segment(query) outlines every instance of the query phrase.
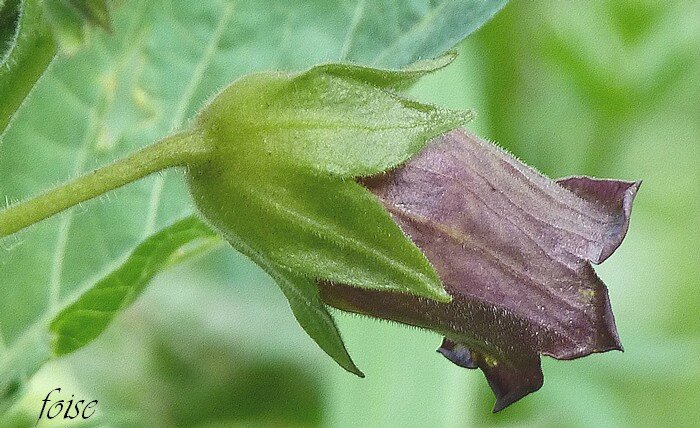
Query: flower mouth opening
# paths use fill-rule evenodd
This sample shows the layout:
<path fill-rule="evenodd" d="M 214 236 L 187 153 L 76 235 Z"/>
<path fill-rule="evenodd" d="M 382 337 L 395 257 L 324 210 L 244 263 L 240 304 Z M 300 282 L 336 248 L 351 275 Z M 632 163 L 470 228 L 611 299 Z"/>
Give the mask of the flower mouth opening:
<path fill-rule="evenodd" d="M 620 245 L 628 229 L 633 201 L 641 183 L 576 176 L 553 181 L 525 165 L 505 151 L 458 128 L 431 141 L 421 153 L 402 166 L 387 173 L 357 180 L 378 198 L 404 233 L 422 250 L 436 270 L 453 302 L 440 303 L 404 294 L 365 290 L 342 284 L 319 283 L 324 302 L 340 309 L 428 329 L 446 336 L 437 351 L 458 366 L 482 370 L 496 398 L 495 413 L 543 386 L 540 355 L 566 360 L 611 350 L 622 350 L 606 287 L 591 266 L 605 261 Z"/>

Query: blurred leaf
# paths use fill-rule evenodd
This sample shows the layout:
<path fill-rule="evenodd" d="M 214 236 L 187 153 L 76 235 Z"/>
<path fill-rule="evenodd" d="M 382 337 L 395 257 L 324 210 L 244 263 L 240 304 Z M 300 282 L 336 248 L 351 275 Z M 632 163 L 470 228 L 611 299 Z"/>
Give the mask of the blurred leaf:
<path fill-rule="evenodd" d="M 219 0 L 200 2 L 140 1 L 126 0 L 112 17 L 113 35 L 95 32 L 94 42 L 71 57 L 61 57 L 56 60 L 5 133 L 0 158 L 0 192 L 8 200 L 23 199 L 66 179 L 111 161 L 178 129 L 212 94 L 241 75 L 262 70 L 299 71 L 320 63 L 344 60 L 365 64 L 372 62 L 384 68 L 400 68 L 418 60 L 438 57 L 496 12 L 505 2 L 418 0 L 409 4 L 390 1 L 234 2 Z M 3 280 L 0 296 L 4 308 L 19 308 L 0 311 L 0 379 L 9 379 L 4 349 L 12 350 L 28 332 L 46 329 L 44 323 L 93 285 L 142 240 L 193 211 L 181 174 L 174 171 L 154 176 L 53 218 L 17 235 L 0 241 L 0 276 Z M 22 372 L 25 379 L 33 374 L 37 367 L 14 365 L 11 373 Z M 19 87 L 0 75 L 0 93 Z M 53 50 L 53 43 L 44 24 L 42 35 L 49 38 L 39 45 Z M 31 67 L 24 67 L 25 73 L 15 78 L 31 76 Z M 27 54 L 24 60 L 44 57 Z M 23 96 L 6 117 L 13 113 Z"/>
<path fill-rule="evenodd" d="M 4 66 L 6 58 L 15 46 L 17 34 L 19 30 L 19 22 L 21 14 L 21 0 L 2 0 L 0 3 L 0 66 Z"/>
<path fill-rule="evenodd" d="M 290 314 L 270 315 L 285 310 L 287 303 L 283 297 L 271 301 L 268 297 L 276 291 L 271 280 L 267 281 L 263 272 L 252 273 L 257 280 L 232 281 L 226 289 L 216 289 L 210 272 L 191 267 L 212 262 L 201 260 L 188 264 L 189 269 L 176 268 L 163 275 L 143 299 L 133 305 L 124 316 L 115 321 L 115 327 L 87 349 L 51 363 L 54 371 L 69 364 L 81 368 L 78 383 L 92 398 L 100 400 L 101 426 L 265 426 L 318 426 L 323 418 L 327 387 L 321 383 L 322 375 L 317 363 L 323 357 L 306 342 Z M 223 260 L 234 261 L 238 255 L 224 255 Z M 240 256 L 240 264 L 253 267 Z M 263 293 L 252 296 L 262 285 Z M 270 321 L 277 326 L 259 326 Z M 290 333 L 295 342 L 289 347 Z M 158 312 L 151 309 L 160 304 Z M 32 401 L 32 413 L 37 412 Z M 239 303 L 242 297 L 247 303 Z"/>
<path fill-rule="evenodd" d="M 61 0 L 55 0 L 53 1 L 47 1 L 43 2 L 46 18 L 49 23 L 61 49 L 65 53 L 71 55 L 75 53 L 85 41 L 85 32 L 83 20 L 75 10 L 69 7 Z"/>
<path fill-rule="evenodd" d="M 54 0 L 42 2 L 48 20 L 63 52 L 70 55 L 75 54 L 86 42 L 91 26 L 97 26 L 107 30 L 111 30 L 110 23 L 109 8 L 105 0 Z"/>
<path fill-rule="evenodd" d="M 189 252 L 200 252 L 202 247 L 206 247 L 206 241 L 186 252 L 183 248 L 203 239 L 219 241 L 218 236 L 196 217 L 191 216 L 163 229 L 141 243 L 121 266 L 81 295 L 77 301 L 64 308 L 51 322 L 52 346 L 54 354 L 59 356 L 73 352 L 88 344 L 103 332 L 118 314 L 125 309 L 138 297 L 154 276 L 166 266 L 183 260 Z M 319 297 L 317 288 L 310 280 L 294 275 L 276 267 L 239 242 L 244 253 L 248 255 L 278 283 L 288 300 L 291 308 L 300 324 L 319 345 L 325 351 L 347 370 L 358 375 L 363 376 L 349 357 L 333 320 Z"/>
<path fill-rule="evenodd" d="M 44 19 L 42 9 L 39 0 L 6 0 L 2 5 L 0 11 L 0 144 L 7 126 L 38 79 L 42 75 L 54 56 L 56 51 L 54 41 L 49 28 Z"/>
<path fill-rule="evenodd" d="M 160 231 L 142 242 L 121 266 L 83 294 L 73 303 L 62 310 L 53 320 L 50 325 L 52 336 L 52 351 L 58 356 L 73 352 L 94 340 L 111 322 L 115 317 L 138 297 L 154 276 L 177 257 L 182 258 L 183 247 L 195 241 L 208 238 L 217 240 L 215 233 L 195 217 L 188 217 Z"/>
<path fill-rule="evenodd" d="M 507 0 L 445 0 L 426 2 L 418 1 L 391 5 L 380 2 L 357 1 L 351 34 L 353 39 L 346 39 L 343 50 L 346 59 L 356 59 L 376 66 L 390 66 L 398 64 L 408 64 L 420 59 L 431 58 L 451 48 L 466 36 L 479 28 L 506 4 Z M 398 17 L 397 25 L 390 24 Z"/>
<path fill-rule="evenodd" d="M 163 393 L 167 395 L 159 400 L 164 408 L 149 417 L 165 419 L 175 426 L 203 427 L 268 426 L 316 426 L 321 422 L 322 406 L 322 393 L 312 371 L 302 363 L 270 359 L 241 359 L 240 355 L 226 353 L 220 344 L 210 344 L 206 349 L 196 349 L 194 353 L 198 358 L 194 359 L 189 355 L 183 355 L 169 343 L 155 343 L 153 351 L 154 368 L 160 368 L 159 372 L 149 375 L 156 378 Z M 144 394 L 141 401 L 148 402 L 153 395 Z M 227 364 L 225 368 L 216 367 L 222 363 Z"/>
<path fill-rule="evenodd" d="M 111 30 L 109 5 L 108 5 L 106 0 L 67 0 L 69 5 L 79 12 L 82 18 L 87 22 L 93 25 L 98 26 L 108 31 Z"/>

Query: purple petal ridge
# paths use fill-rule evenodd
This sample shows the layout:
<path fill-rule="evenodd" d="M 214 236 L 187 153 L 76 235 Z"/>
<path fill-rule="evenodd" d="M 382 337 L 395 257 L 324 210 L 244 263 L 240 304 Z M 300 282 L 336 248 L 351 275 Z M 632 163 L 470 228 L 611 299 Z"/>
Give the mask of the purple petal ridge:
<path fill-rule="evenodd" d="M 540 354 L 562 359 L 578 358 L 594 352 L 622 349 L 605 285 L 597 276 L 591 264 L 603 262 L 621 243 L 629 226 L 632 203 L 640 183 L 577 177 L 552 181 L 495 146 L 460 129 L 436 138 L 417 156 L 400 168 L 362 181 L 379 199 L 402 229 L 425 254 L 436 269 L 453 300 L 448 304 L 410 295 L 367 290 L 341 284 L 319 283 L 324 302 L 340 309 L 399 322 L 435 331 L 445 337 L 439 352 L 458 366 L 481 369 L 496 397 L 495 412 L 543 386 Z"/>
<path fill-rule="evenodd" d="M 620 245 L 628 229 L 633 201 L 642 181 L 633 182 L 593 178 L 584 176 L 575 176 L 556 180 L 557 184 L 576 194 L 583 199 L 595 204 L 601 209 L 607 211 L 618 220 L 608 235 L 609 240 L 604 244 L 598 256 L 589 258 L 592 263 L 599 264 L 609 257 Z"/>

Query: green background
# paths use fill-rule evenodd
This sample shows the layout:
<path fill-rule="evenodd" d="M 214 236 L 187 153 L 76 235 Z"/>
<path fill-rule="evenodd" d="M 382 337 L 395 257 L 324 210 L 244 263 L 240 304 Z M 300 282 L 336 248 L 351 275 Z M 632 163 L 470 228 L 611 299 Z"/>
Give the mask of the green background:
<path fill-rule="evenodd" d="M 409 92 L 418 99 L 451 108 L 472 108 L 478 116 L 468 128 L 504 147 L 551 178 L 581 174 L 643 181 L 627 238 L 619 250 L 596 270 L 608 287 L 625 353 L 612 352 L 564 362 L 544 358 L 544 388 L 496 415 L 489 413 L 494 400 L 481 373 L 456 367 L 435 352 L 441 337 L 411 328 L 334 312 L 351 354 L 368 378 L 358 379 L 336 366 L 298 327 L 281 293 L 265 273 L 226 247 L 167 271 L 92 346 L 43 367 L 6 424 L 34 421 L 41 398 L 57 384 L 79 397 L 100 400 L 99 410 L 89 426 L 244 426 L 248 425 L 420 427 L 425 426 L 692 426 L 700 424 L 700 57 L 700 5 L 696 2 L 601 1 L 597 2 L 514 2 L 460 46 L 460 56 L 453 65 L 425 79 Z"/>

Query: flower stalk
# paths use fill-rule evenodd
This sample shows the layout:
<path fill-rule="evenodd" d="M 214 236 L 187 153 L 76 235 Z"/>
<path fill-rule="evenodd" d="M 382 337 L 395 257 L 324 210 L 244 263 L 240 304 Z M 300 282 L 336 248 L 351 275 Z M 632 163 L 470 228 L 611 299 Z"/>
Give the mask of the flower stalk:
<path fill-rule="evenodd" d="M 208 150 L 202 139 L 193 133 L 180 133 L 165 138 L 128 156 L 113 163 L 81 176 L 69 182 L 60 185 L 38 196 L 9 207 L 0 213 L 0 238 L 6 237 L 76 205 L 143 178 L 151 174 L 168 168 L 196 164 L 207 158 Z"/>

